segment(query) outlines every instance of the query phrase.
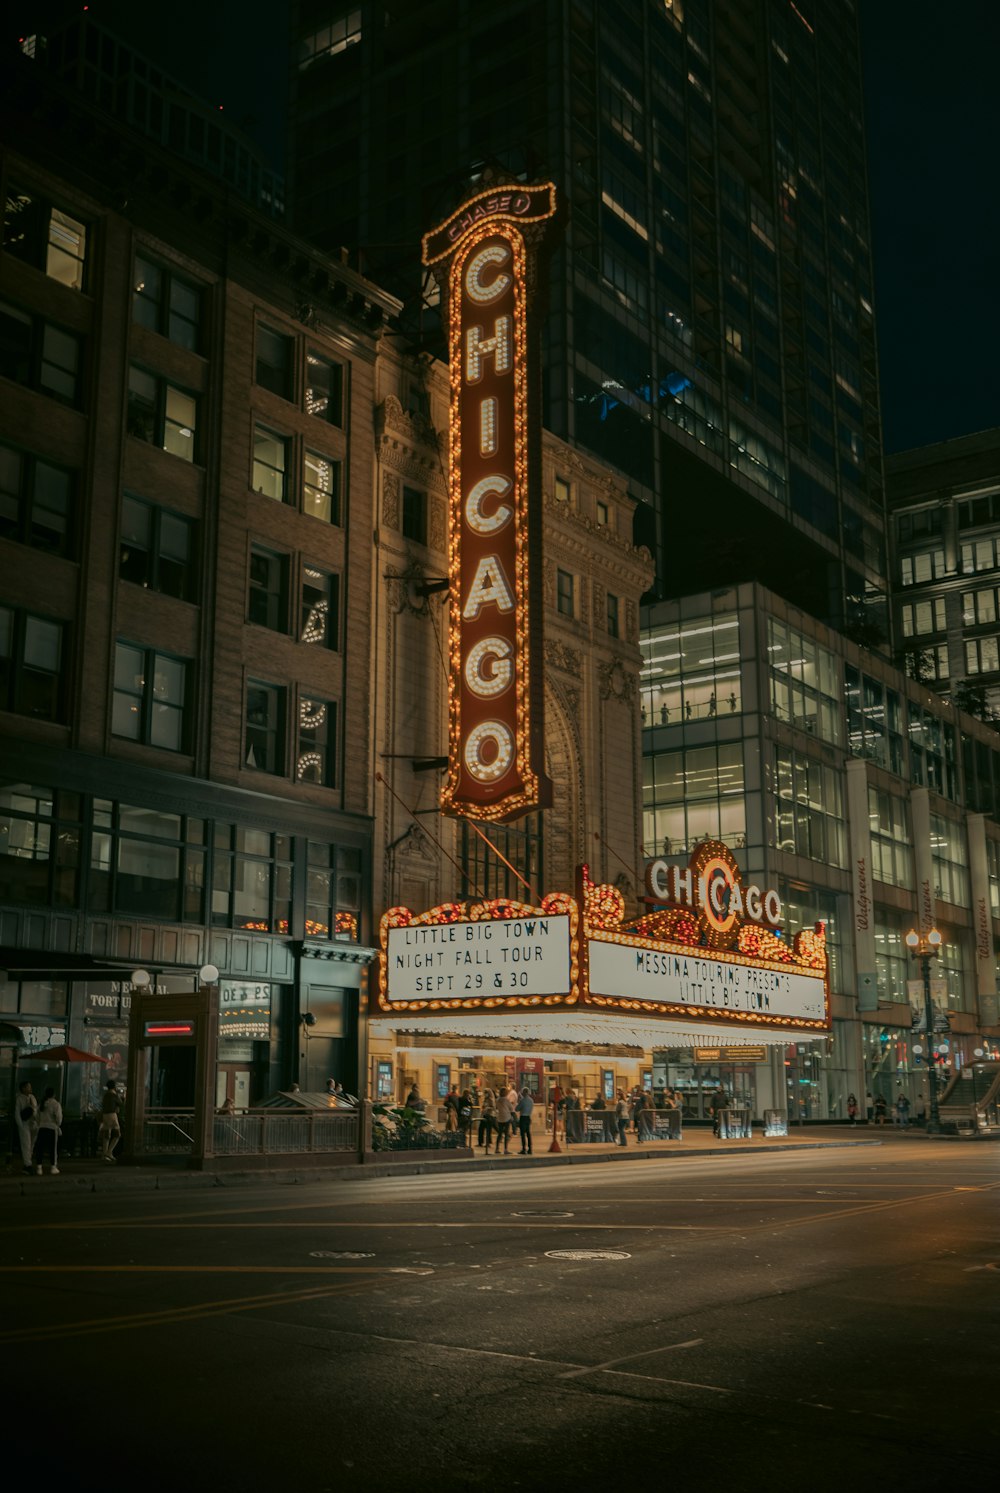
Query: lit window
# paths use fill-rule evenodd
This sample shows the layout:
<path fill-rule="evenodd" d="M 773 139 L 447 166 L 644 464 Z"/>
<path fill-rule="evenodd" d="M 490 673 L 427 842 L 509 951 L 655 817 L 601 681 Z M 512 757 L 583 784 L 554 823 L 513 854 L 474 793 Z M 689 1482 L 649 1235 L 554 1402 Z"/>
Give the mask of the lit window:
<path fill-rule="evenodd" d="M 3 246 L 5 252 L 43 270 L 50 277 L 69 288 L 83 290 L 88 230 L 83 223 L 39 197 L 10 184 L 5 195 Z"/>
<path fill-rule="evenodd" d="M 304 513 L 329 523 L 340 526 L 341 521 L 341 487 L 342 467 L 341 463 L 320 453 L 307 450 L 304 456 L 303 491 L 302 505 Z"/>
<path fill-rule="evenodd" d="M 296 761 L 296 781 L 333 786 L 335 778 L 336 703 L 304 696 L 299 701 Z"/>
<path fill-rule="evenodd" d="M 309 350 L 306 359 L 306 374 L 305 407 L 307 413 L 338 427 L 343 426 L 343 369 L 340 365 Z"/>
<path fill-rule="evenodd" d="M 299 45 L 299 70 L 305 69 L 322 58 L 336 55 L 361 42 L 361 8 L 348 11 L 326 26 L 302 39 Z"/>
<path fill-rule="evenodd" d="M 339 576 L 307 564 L 303 566 L 302 579 L 300 630 L 299 641 L 336 649 L 339 641 Z"/>
<path fill-rule="evenodd" d="M 569 503 L 571 498 L 571 487 L 569 483 L 563 479 L 557 476 L 554 480 L 554 495 L 556 500 L 562 503 Z"/>
<path fill-rule="evenodd" d="M 198 406 L 198 397 L 132 364 L 129 370 L 127 427 L 129 435 L 158 446 L 190 463 L 195 462 Z"/>
<path fill-rule="evenodd" d="M 286 501 L 287 492 L 288 442 L 284 436 L 257 424 L 254 431 L 253 468 L 252 485 L 254 491 L 280 502 Z"/>
<path fill-rule="evenodd" d="M 604 527 L 609 526 L 609 505 L 605 502 L 601 500 L 597 500 L 596 507 L 596 516 L 598 525 Z"/>

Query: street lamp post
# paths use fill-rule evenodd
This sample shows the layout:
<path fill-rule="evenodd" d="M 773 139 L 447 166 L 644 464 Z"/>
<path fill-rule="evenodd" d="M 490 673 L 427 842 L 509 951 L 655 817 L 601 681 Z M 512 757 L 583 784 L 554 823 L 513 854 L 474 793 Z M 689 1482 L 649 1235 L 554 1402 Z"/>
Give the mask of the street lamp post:
<path fill-rule="evenodd" d="M 923 934 L 913 930 L 907 933 L 905 941 L 913 957 L 919 961 L 923 980 L 929 1099 L 929 1118 L 926 1128 L 928 1134 L 939 1134 L 941 1130 L 937 1091 L 937 1075 L 934 1059 L 933 1043 L 934 1039 L 934 1011 L 931 994 L 931 961 L 940 954 L 943 940 L 940 932 L 935 928 Z"/>

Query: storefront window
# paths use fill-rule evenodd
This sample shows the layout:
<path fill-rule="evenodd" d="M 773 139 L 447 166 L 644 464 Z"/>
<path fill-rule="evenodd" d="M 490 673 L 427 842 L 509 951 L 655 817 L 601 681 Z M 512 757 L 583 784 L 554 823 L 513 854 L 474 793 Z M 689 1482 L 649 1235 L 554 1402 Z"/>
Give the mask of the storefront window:
<path fill-rule="evenodd" d="M 739 635 L 739 621 L 735 614 L 686 620 L 676 626 L 656 628 L 640 640 L 643 658 L 641 681 L 641 704 L 643 724 L 648 727 L 734 715 L 742 711 Z"/>
<path fill-rule="evenodd" d="M 79 891 L 80 795 L 27 784 L 2 784 L 0 788 L 0 902 L 10 905 L 28 905 L 70 907 L 78 905 Z"/>
<path fill-rule="evenodd" d="M 837 661 L 832 653 L 804 634 L 770 616 L 767 620 L 768 652 L 771 687 L 771 708 L 775 717 L 812 734 L 831 744 L 840 744 L 843 738 Z"/>
<path fill-rule="evenodd" d="M 204 915 L 205 852 L 200 844 L 204 833 L 202 821 L 102 799 L 93 800 L 87 895 L 89 911 L 114 912 L 173 921 L 202 922 Z"/>

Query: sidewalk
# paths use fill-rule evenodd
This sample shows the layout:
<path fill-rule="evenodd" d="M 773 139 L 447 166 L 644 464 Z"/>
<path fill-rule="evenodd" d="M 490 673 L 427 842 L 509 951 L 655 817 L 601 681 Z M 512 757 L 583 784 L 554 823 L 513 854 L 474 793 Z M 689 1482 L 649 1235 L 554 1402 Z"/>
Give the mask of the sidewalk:
<path fill-rule="evenodd" d="M 682 1140 L 637 1142 L 631 1131 L 626 1148 L 604 1143 L 579 1142 L 568 1146 L 560 1133 L 558 1154 L 550 1151 L 551 1133 L 536 1134 L 534 1154 L 522 1158 L 515 1141 L 509 1154 L 496 1157 L 477 1148 L 468 1153 L 452 1152 L 369 1153 L 363 1165 L 311 1166 L 309 1156 L 276 1157 L 274 1166 L 264 1170 L 214 1172 L 189 1170 L 174 1162 L 140 1165 L 102 1163 L 98 1158 L 63 1160 L 57 1177 L 23 1175 L 19 1163 L 0 1173 L 0 1196 L 54 1191 L 99 1193 L 239 1187 L 257 1184 L 341 1183 L 387 1177 L 502 1171 L 544 1167 L 639 1163 L 651 1159 L 703 1159 L 710 1156 L 756 1155 L 844 1147 L 896 1146 L 928 1138 L 923 1129 L 840 1124 L 794 1128 L 788 1136 L 764 1137 L 759 1126 L 751 1138 L 716 1139 L 707 1126 L 685 1130 Z M 1000 1134 L 975 1137 L 933 1136 L 935 1144 L 977 1139 L 1000 1139 Z"/>

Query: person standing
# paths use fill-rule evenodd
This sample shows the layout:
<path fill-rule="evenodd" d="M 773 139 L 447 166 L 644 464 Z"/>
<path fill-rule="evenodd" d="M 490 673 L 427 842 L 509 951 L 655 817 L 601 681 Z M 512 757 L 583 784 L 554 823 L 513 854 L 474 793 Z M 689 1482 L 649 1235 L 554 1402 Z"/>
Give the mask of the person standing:
<path fill-rule="evenodd" d="M 851 1125 L 857 1124 L 858 1104 L 856 1097 L 853 1092 L 848 1095 L 846 1103 L 848 1120 Z"/>
<path fill-rule="evenodd" d="M 444 1100 L 445 1118 L 445 1131 L 455 1131 L 458 1127 L 458 1113 L 460 1098 L 457 1085 L 453 1085 Z"/>
<path fill-rule="evenodd" d="M 104 1161 L 114 1163 L 115 1159 L 114 1152 L 120 1142 L 121 1132 L 119 1117 L 121 1102 L 115 1081 L 108 1079 L 102 1099 L 101 1122 L 99 1132 L 101 1140 L 101 1154 Z"/>
<path fill-rule="evenodd" d="M 33 1174 L 32 1158 L 37 1136 L 38 1125 L 37 1121 L 38 1105 L 36 1097 L 33 1095 L 30 1082 L 25 1081 L 20 1084 L 15 1102 L 15 1119 L 24 1172 L 29 1175 Z"/>
<path fill-rule="evenodd" d="M 618 1143 L 623 1147 L 627 1147 L 627 1132 L 629 1117 L 629 1108 L 623 1091 L 619 1089 L 617 1093 L 617 1100 L 615 1110 L 615 1117 L 618 1135 Z"/>
<path fill-rule="evenodd" d="M 887 1102 L 884 1094 L 878 1093 L 875 1098 L 874 1107 L 875 1123 L 880 1126 L 886 1124 L 887 1106 Z"/>
<path fill-rule="evenodd" d="M 38 1132 L 35 1152 L 36 1174 L 42 1175 L 43 1165 L 47 1163 L 50 1169 L 50 1175 L 58 1175 L 58 1139 L 61 1134 L 63 1111 L 52 1087 L 48 1087 L 45 1091 L 38 1117 Z"/>
<path fill-rule="evenodd" d="M 493 1133 L 496 1123 L 496 1096 L 491 1088 L 487 1088 L 483 1092 L 481 1103 L 481 1111 L 478 1134 L 478 1145 L 483 1146 L 485 1141 L 485 1154 L 490 1154 L 490 1146 Z"/>
<path fill-rule="evenodd" d="M 506 1087 L 501 1087 L 497 1098 L 496 1115 L 497 1129 L 496 1154 L 500 1155 L 500 1143 L 502 1138 L 504 1154 L 509 1154 L 509 1141 L 514 1108 L 512 1101 L 512 1091 L 508 1091 Z"/>
<path fill-rule="evenodd" d="M 517 1101 L 516 1108 L 521 1146 L 521 1155 L 532 1154 L 532 1141 L 531 1126 L 534 1103 L 533 1098 L 528 1088 L 524 1087 Z"/>
<path fill-rule="evenodd" d="M 902 1092 L 898 1098 L 895 1105 L 897 1122 L 901 1128 L 908 1128 L 909 1120 L 910 1102 L 908 1097 Z"/>
<path fill-rule="evenodd" d="M 418 1113 L 423 1113 L 426 1109 L 426 1103 L 420 1094 L 419 1090 L 418 1081 L 414 1080 L 410 1090 L 404 1102 L 405 1107 L 409 1108 Z"/>
<path fill-rule="evenodd" d="M 471 1137 L 474 1107 L 472 1093 L 467 1087 L 458 1098 L 457 1118 L 458 1126 L 463 1138 L 461 1143 L 467 1147 L 471 1145 Z"/>
<path fill-rule="evenodd" d="M 728 1136 L 727 1119 L 727 1114 L 729 1107 L 729 1097 L 720 1083 L 712 1095 L 710 1102 L 710 1113 L 713 1119 L 713 1135 L 722 1138 L 724 1130 Z"/>

